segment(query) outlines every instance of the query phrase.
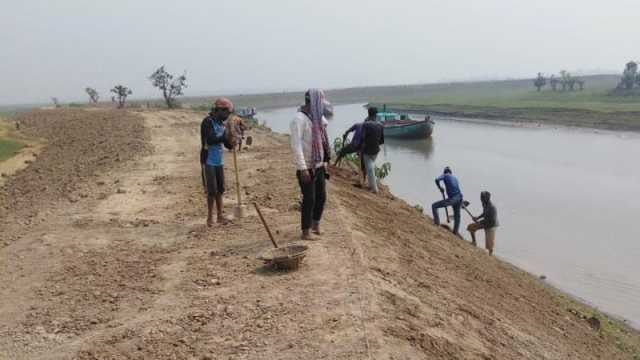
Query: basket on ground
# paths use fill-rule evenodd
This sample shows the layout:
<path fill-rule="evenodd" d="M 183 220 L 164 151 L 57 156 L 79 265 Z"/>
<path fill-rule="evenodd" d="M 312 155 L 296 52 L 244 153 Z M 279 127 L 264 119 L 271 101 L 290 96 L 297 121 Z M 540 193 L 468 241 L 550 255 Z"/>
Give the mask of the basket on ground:
<path fill-rule="evenodd" d="M 293 270 L 298 268 L 302 260 L 305 258 L 308 247 L 307 245 L 292 244 L 277 248 L 273 248 L 266 250 L 257 257 L 267 263 L 273 264 L 279 269 Z"/>

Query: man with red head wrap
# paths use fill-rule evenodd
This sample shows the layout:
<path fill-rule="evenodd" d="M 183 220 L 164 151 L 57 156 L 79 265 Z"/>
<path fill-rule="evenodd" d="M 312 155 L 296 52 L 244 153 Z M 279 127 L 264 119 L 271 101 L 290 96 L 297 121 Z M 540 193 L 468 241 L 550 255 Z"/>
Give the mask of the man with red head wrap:
<path fill-rule="evenodd" d="M 201 122 L 201 142 L 202 146 L 201 155 L 201 164 L 203 171 L 203 177 L 205 189 L 207 196 L 207 205 L 208 209 L 207 224 L 209 227 L 213 226 L 213 205 L 216 204 L 217 216 L 217 222 L 223 224 L 228 221 L 223 215 L 223 201 L 222 196 L 225 190 L 223 144 L 228 143 L 230 134 L 225 125 L 225 122 L 233 110 L 233 104 L 229 99 L 223 98 L 215 99 L 214 107 L 208 116 Z"/>

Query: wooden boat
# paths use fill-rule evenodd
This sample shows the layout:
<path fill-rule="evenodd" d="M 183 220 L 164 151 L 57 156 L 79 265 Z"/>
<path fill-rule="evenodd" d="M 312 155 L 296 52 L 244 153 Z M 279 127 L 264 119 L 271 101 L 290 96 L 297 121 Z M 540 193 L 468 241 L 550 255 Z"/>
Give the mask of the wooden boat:
<path fill-rule="evenodd" d="M 398 114 L 389 112 L 379 112 L 376 119 L 383 124 L 385 137 L 407 139 L 415 139 L 428 138 L 432 134 L 435 123 L 428 117 L 421 121 L 411 119 L 406 115 L 398 116 Z"/>

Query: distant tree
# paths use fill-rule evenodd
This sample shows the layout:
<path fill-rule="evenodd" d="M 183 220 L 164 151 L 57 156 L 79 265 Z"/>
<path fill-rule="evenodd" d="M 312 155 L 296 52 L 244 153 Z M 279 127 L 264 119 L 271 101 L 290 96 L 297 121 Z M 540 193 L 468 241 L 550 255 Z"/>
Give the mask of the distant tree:
<path fill-rule="evenodd" d="M 575 77 L 571 76 L 570 75 L 567 79 L 567 84 L 570 91 L 574 91 L 577 80 Z"/>
<path fill-rule="evenodd" d="M 581 91 L 585 90 L 584 89 L 585 81 L 582 79 L 576 79 L 576 83 L 578 84 L 580 92 Z"/>
<path fill-rule="evenodd" d="M 56 108 L 60 108 L 61 106 L 57 97 L 52 97 L 51 99 L 53 103 Z"/>
<path fill-rule="evenodd" d="M 562 91 L 566 91 L 569 84 L 569 81 L 571 77 L 570 73 L 569 73 L 565 70 L 561 70 L 560 72 L 561 80 L 560 80 L 562 88 Z"/>
<path fill-rule="evenodd" d="M 132 90 L 120 84 L 109 90 L 116 95 L 112 97 L 112 102 L 116 102 L 116 98 L 118 103 L 118 108 L 123 108 L 125 104 L 127 96 L 131 95 L 132 94 Z"/>
<path fill-rule="evenodd" d="M 161 90 L 165 101 L 168 108 L 173 108 L 177 106 L 176 97 L 183 95 L 183 89 L 187 87 L 186 80 L 186 73 L 174 79 L 174 75 L 168 73 L 163 65 L 154 72 L 149 78 L 154 86 Z"/>
<path fill-rule="evenodd" d="M 87 94 L 88 94 L 90 98 L 90 102 L 96 105 L 99 99 L 99 93 L 94 89 L 90 87 L 86 87 L 85 90 Z"/>
<path fill-rule="evenodd" d="M 534 85 L 537 89 L 538 92 L 540 92 L 542 87 L 544 87 L 546 84 L 546 78 L 539 72 L 536 79 L 534 81 Z"/>
<path fill-rule="evenodd" d="M 640 87 L 640 82 L 638 82 L 638 77 L 640 76 L 638 73 L 638 65 L 635 61 L 631 61 L 626 64 L 621 80 L 620 87 L 623 87 L 628 90 L 632 89 L 635 83 L 637 82 Z"/>
<path fill-rule="evenodd" d="M 550 86 L 551 86 L 553 91 L 557 91 L 557 86 L 559 82 L 559 80 L 554 76 L 556 75 L 551 75 L 550 79 L 549 80 Z"/>
<path fill-rule="evenodd" d="M 634 61 L 629 61 L 625 66 L 624 70 L 622 73 L 622 77 L 620 80 L 620 85 L 618 85 L 619 88 L 623 88 L 629 90 L 633 89 L 633 85 L 637 82 L 637 79 L 640 74 L 638 74 L 638 64 Z"/>

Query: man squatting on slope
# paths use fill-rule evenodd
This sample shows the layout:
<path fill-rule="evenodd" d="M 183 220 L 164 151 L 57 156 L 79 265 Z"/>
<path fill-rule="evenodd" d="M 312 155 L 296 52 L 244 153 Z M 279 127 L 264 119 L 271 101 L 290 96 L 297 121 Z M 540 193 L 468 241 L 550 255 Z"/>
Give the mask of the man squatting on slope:
<path fill-rule="evenodd" d="M 474 223 L 468 225 L 467 229 L 470 233 L 472 238 L 472 244 L 476 247 L 476 240 L 475 233 L 477 230 L 484 229 L 485 233 L 485 247 L 492 256 L 494 248 L 496 229 L 499 225 L 497 214 L 497 209 L 491 201 L 491 194 L 487 191 L 482 191 L 480 197 L 483 208 L 483 213 L 477 217 L 473 217 Z"/>
<path fill-rule="evenodd" d="M 299 110 L 290 124 L 291 144 L 296 170 L 296 174 L 302 195 L 301 216 L 301 227 L 302 233 L 301 238 L 305 240 L 311 240 L 311 229 L 315 234 L 320 235 L 320 223 L 326 199 L 326 170 L 325 166 L 330 160 L 330 148 L 326 128 L 328 123 L 325 116 L 332 117 L 332 106 L 325 99 L 324 93 L 318 89 L 309 89 L 305 94 L 305 103 Z"/>

